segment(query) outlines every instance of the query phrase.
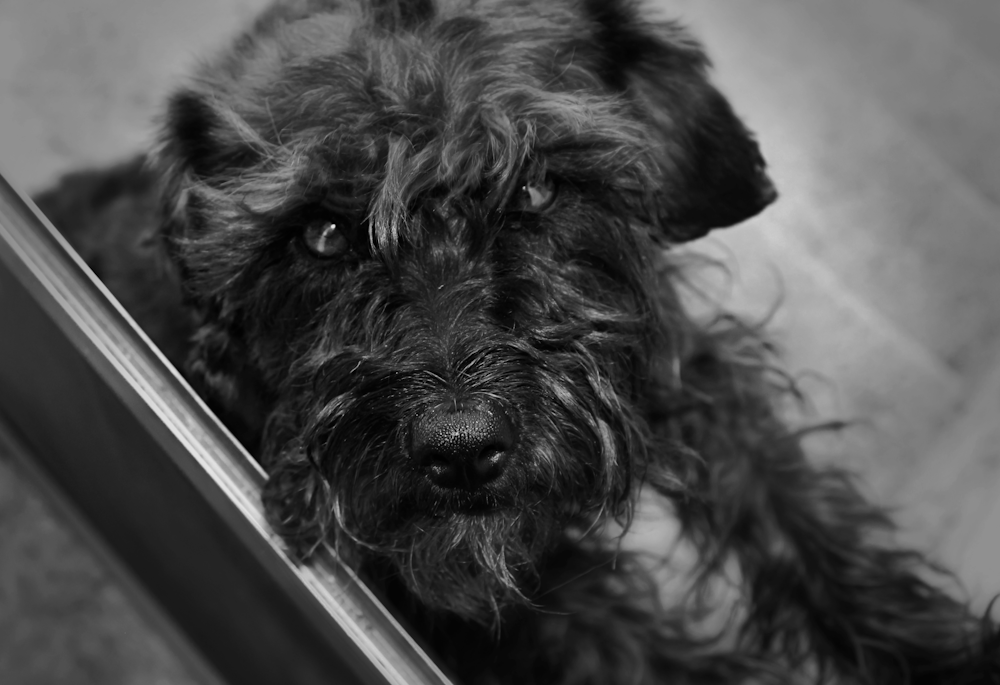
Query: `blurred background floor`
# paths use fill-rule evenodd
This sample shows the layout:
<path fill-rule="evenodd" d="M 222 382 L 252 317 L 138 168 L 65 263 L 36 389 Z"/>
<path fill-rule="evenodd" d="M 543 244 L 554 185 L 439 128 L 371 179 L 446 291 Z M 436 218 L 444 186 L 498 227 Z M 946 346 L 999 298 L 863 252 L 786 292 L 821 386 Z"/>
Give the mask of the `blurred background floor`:
<path fill-rule="evenodd" d="M 780 296 L 784 301 L 771 325 L 793 369 L 804 373 L 817 415 L 864 419 L 845 439 L 817 441 L 817 458 L 851 465 L 876 499 L 896 509 L 906 537 L 957 570 L 980 607 L 1000 588 L 1000 46 L 1000 3 L 985 0 L 658 0 L 707 44 L 716 65 L 716 79 L 759 137 L 783 198 L 761 217 L 698 245 L 731 264 L 730 306 L 760 315 Z M 219 45 L 266 0 L 1 0 L 0 5 L 0 172 L 21 189 L 38 190 L 63 170 L 119 159 L 150 141 L 158 101 L 198 55 Z M 7 684 L 186 683 L 193 677 L 138 614 L 113 577 L 54 515 L 0 446 L 0 682 Z"/>

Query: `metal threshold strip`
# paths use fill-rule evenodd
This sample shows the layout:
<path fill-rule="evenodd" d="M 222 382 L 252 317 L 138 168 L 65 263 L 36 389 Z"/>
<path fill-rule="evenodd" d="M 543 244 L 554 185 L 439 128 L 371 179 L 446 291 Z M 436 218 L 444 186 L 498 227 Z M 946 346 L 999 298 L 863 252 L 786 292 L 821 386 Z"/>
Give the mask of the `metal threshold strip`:
<path fill-rule="evenodd" d="M 0 424 L 32 455 L 33 467 L 104 545 L 218 678 L 233 685 L 326 685 L 330 683 L 443 685 L 448 679 L 360 581 L 328 548 L 308 567 L 294 563 L 265 522 L 259 496 L 264 473 L 205 406 L 34 206 L 0 178 Z"/>

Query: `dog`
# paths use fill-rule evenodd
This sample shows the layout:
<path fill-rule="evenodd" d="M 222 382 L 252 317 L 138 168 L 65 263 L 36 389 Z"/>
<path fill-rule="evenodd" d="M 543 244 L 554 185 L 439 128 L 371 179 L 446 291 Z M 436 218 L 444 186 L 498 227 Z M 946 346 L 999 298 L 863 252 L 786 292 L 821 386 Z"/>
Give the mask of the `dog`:
<path fill-rule="evenodd" d="M 674 247 L 755 216 L 777 198 L 757 142 L 710 80 L 702 48 L 676 23 L 653 21 L 628 0 L 284 0 L 270 6 L 230 48 L 206 63 L 166 104 L 159 144 L 152 152 L 113 168 L 72 174 L 36 202 L 270 474 L 262 495 L 272 524 L 304 563 L 319 544 L 329 544 L 367 580 L 463 683 L 1000 683 L 1000 641 L 996 626 L 941 589 L 946 578 L 921 553 L 894 547 L 890 518 L 861 496 L 847 473 L 810 464 L 802 445 L 804 434 L 829 427 L 790 426 L 782 409 L 799 393 L 759 327 L 725 314 L 699 317 L 689 306 L 688 266 Z"/>

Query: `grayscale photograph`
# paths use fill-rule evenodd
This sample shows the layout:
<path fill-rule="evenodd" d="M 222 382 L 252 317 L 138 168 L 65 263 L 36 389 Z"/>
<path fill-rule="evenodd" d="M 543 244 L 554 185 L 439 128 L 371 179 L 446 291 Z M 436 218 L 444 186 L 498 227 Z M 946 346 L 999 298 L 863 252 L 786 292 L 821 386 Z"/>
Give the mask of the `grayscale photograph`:
<path fill-rule="evenodd" d="M 989 0 L 0 0 L 0 684 L 19 685 L 1000 685 L 1000 102 L 1000 2 Z"/>

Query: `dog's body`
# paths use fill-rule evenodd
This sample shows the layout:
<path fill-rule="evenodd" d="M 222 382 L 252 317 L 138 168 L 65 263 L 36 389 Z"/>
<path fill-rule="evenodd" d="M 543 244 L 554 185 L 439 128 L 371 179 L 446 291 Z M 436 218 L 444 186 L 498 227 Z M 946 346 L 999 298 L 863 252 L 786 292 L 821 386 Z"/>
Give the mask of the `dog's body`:
<path fill-rule="evenodd" d="M 303 557 L 325 540 L 366 575 L 465 683 L 580 683 L 755 682 L 1000 683 L 1000 653 L 994 628 L 933 585 L 934 572 L 921 556 L 884 543 L 891 524 L 840 473 L 811 466 L 778 412 L 796 389 L 776 368 L 760 332 L 728 316 L 702 322 L 685 310 L 683 269 L 667 247 L 757 214 L 775 198 L 756 144 L 706 77 L 703 53 L 676 26 L 648 24 L 625 2 L 555 0 L 535 5 L 514 0 L 375 2 L 291 0 L 277 4 L 169 103 L 162 145 L 152 158 L 70 177 L 37 202 L 270 472 L 264 495 L 274 525 Z"/>

